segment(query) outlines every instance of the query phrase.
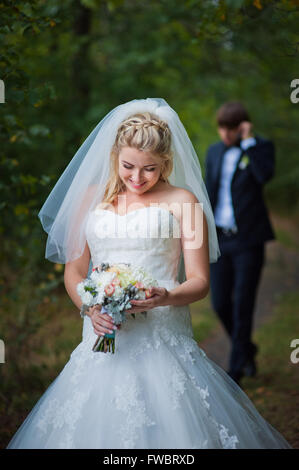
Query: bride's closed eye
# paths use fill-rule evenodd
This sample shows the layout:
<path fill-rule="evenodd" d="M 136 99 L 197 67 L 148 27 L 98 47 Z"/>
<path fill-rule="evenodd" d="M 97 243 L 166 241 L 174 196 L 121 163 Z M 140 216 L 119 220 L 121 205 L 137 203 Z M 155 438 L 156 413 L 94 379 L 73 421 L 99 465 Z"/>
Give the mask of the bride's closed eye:
<path fill-rule="evenodd" d="M 144 170 L 149 171 L 154 171 L 155 170 L 155 166 L 154 168 L 148 169 L 147 168 Z M 133 168 L 125 165 L 122 166 L 127 169 L 131 169 Z"/>

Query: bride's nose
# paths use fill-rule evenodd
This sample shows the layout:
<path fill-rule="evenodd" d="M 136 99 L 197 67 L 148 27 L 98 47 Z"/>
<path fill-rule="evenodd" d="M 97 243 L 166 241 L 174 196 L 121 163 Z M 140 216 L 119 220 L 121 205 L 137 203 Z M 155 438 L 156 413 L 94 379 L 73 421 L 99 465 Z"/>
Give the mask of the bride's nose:
<path fill-rule="evenodd" d="M 131 178 L 132 176 L 133 181 L 137 184 L 141 183 L 142 181 L 142 170 L 140 169 L 141 170 L 137 170 L 133 172 Z"/>

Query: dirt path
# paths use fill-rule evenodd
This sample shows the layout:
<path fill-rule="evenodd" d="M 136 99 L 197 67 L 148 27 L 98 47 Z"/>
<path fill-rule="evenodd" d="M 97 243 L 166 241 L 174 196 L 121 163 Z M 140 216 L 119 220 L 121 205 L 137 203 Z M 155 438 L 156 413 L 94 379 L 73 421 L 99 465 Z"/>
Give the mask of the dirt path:
<path fill-rule="evenodd" d="M 253 332 L 268 320 L 271 316 L 276 303 L 280 295 L 284 293 L 298 288 L 299 284 L 299 250 L 287 248 L 277 241 L 273 241 L 266 244 L 266 258 L 262 273 L 261 280 L 256 301 L 253 325 Z M 217 330 L 209 337 L 198 345 L 206 352 L 207 356 L 221 366 L 224 370 L 228 370 L 228 365 L 230 350 L 230 342 L 225 330 L 219 322 Z"/>

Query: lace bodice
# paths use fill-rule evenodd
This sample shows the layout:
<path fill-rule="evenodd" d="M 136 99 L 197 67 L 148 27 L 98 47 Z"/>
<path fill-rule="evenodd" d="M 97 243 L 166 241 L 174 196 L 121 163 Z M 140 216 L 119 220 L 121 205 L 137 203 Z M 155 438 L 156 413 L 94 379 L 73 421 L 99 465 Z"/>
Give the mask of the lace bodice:
<path fill-rule="evenodd" d="M 178 284 L 177 280 L 181 251 L 180 224 L 177 218 L 168 210 L 157 206 L 148 206 L 128 213 L 123 216 L 109 210 L 96 209 L 89 214 L 86 230 L 86 237 L 90 250 L 93 267 L 103 262 L 117 263 L 122 262 L 136 264 L 148 270 L 161 286 L 169 286 Z"/>

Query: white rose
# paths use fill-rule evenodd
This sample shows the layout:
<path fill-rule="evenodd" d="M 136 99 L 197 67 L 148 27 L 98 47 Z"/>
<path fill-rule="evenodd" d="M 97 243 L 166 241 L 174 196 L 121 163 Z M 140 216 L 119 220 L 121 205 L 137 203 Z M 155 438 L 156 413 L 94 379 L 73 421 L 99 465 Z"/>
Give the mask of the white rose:
<path fill-rule="evenodd" d="M 118 284 L 116 287 L 115 285 L 114 297 L 116 300 L 120 298 L 122 294 L 123 290 Z"/>
<path fill-rule="evenodd" d="M 116 273 L 112 272 L 105 272 L 105 271 L 101 273 L 100 282 L 103 286 L 105 286 L 111 283 L 112 279 L 116 276 Z"/>
<path fill-rule="evenodd" d="M 88 305 L 92 305 L 93 303 L 93 298 L 92 294 L 88 293 L 90 292 L 85 292 L 82 296 L 82 300 L 83 304 Z"/>
<path fill-rule="evenodd" d="M 90 274 L 90 278 L 96 283 L 100 277 L 102 275 L 96 271 L 94 271 Z"/>
<path fill-rule="evenodd" d="M 78 294 L 79 294 L 80 297 L 85 294 L 84 283 L 82 282 L 78 284 L 76 289 Z"/>
<path fill-rule="evenodd" d="M 101 292 L 96 295 L 98 296 L 96 296 L 94 301 L 96 302 L 94 303 L 101 304 L 102 304 L 104 299 L 104 296 L 103 292 Z"/>

